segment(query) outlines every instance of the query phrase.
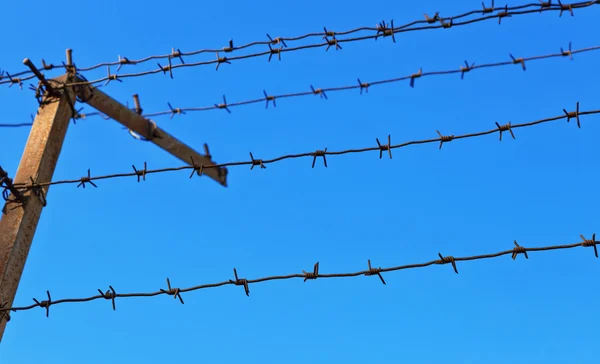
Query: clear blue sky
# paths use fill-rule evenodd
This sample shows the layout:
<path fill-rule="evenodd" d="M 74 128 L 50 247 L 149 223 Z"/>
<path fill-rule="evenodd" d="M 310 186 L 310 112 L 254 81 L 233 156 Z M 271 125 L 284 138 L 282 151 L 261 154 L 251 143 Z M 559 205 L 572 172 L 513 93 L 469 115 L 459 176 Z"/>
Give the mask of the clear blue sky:
<path fill-rule="evenodd" d="M 450 142 L 440 151 L 435 143 L 394 150 L 393 161 L 374 153 L 328 157 L 328 169 L 307 159 L 290 160 L 250 171 L 247 166 L 230 169 L 228 189 L 206 178 L 189 179 L 186 171 L 152 175 L 142 184 L 132 178 L 98 181 L 98 189 L 63 185 L 51 187 L 14 305 L 27 305 L 51 292 L 53 299 L 90 296 L 111 285 L 119 292 L 144 292 L 166 287 L 165 278 L 180 287 L 232 279 L 234 267 L 246 278 L 302 272 L 319 260 L 321 273 L 365 270 L 368 261 L 383 267 L 434 260 L 438 254 L 459 256 L 489 253 L 512 248 L 515 239 L 524 247 L 574 243 L 598 230 L 597 155 L 594 146 L 600 133 L 600 117 L 582 117 L 582 129 L 564 121 L 514 131 L 517 139 L 495 135 Z M 589 247 L 566 251 L 533 253 L 528 257 L 459 263 L 459 276 L 447 265 L 385 274 L 386 287 L 376 277 L 275 281 L 252 285 L 247 298 L 241 287 L 227 286 L 184 294 L 185 306 L 169 297 L 119 299 L 115 313 L 107 301 L 52 306 L 49 319 L 42 309 L 14 313 L 0 348 L 2 363 L 162 363 L 167 362 L 320 363 L 410 362 L 491 363 L 595 363 L 599 320 L 592 306 L 600 298 L 594 278 L 600 274 L 600 262 Z M 154 119 L 164 129 L 200 151 L 205 141 L 217 162 L 248 160 L 248 152 L 265 159 L 289 153 L 369 147 L 391 134 L 393 143 L 437 137 L 436 129 L 445 134 L 461 134 L 494 128 L 495 123 L 520 123 L 559 115 L 580 100 L 582 110 L 600 108 L 598 93 L 600 52 L 529 63 L 526 73 L 516 66 L 473 71 L 462 82 L 459 75 L 422 78 L 412 90 L 407 82 L 376 87 L 361 97 L 358 90 L 278 101 L 276 109 L 259 104 L 232 109 L 232 115 L 220 110 Z M 247 2 L 82 1 L 73 6 L 39 0 L 3 3 L 3 37 L 0 68 L 21 71 L 23 58 L 59 63 L 69 47 L 79 67 L 117 59 L 117 54 L 134 59 L 153 54 L 224 47 L 231 37 L 238 44 L 265 39 L 265 34 L 289 36 L 329 30 L 344 30 L 392 19 L 397 26 L 439 11 L 444 17 L 480 7 L 480 1 L 363 2 L 359 1 Z M 556 52 L 572 40 L 574 48 L 600 45 L 596 32 L 600 6 L 558 18 L 558 12 L 536 14 L 454 28 L 399 34 L 395 45 L 389 38 L 344 44 L 341 51 L 318 49 L 283 54 L 282 62 L 256 58 L 221 65 L 176 70 L 174 80 L 160 74 L 111 84 L 103 90 L 124 104 L 137 92 L 146 112 L 167 110 L 167 101 L 176 107 L 205 106 L 220 102 L 224 93 L 230 102 L 262 97 L 262 90 L 277 94 L 344 85 L 408 75 L 422 67 L 424 71 L 456 69 L 466 60 L 477 64 Z M 178 166 L 182 163 L 151 144 L 136 141 L 114 121 L 91 118 L 70 126 L 54 179 L 80 178 L 90 168 L 94 175 L 131 171 L 131 164 L 153 168 Z M 31 92 L 0 86 L 0 123 L 28 122 L 37 107 Z M 0 165 L 14 176 L 28 135 L 28 128 L 1 129 Z M 155 61 L 121 71 L 134 72 L 156 67 Z M 90 79 L 105 76 L 106 69 L 84 74 Z M 214 54 L 203 54 L 193 60 L 213 59 Z"/>

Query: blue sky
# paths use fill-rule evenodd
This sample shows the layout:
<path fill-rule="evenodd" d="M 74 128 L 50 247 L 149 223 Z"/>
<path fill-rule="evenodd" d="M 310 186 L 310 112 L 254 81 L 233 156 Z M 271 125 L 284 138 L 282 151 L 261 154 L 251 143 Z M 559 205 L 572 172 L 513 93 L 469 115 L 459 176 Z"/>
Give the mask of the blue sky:
<path fill-rule="evenodd" d="M 165 288 L 167 276 L 174 286 L 184 287 L 232 279 L 234 266 L 243 278 L 300 273 L 319 261 L 321 273 L 363 271 L 368 261 L 383 267 L 429 261 L 443 255 L 466 256 L 511 249 L 515 239 L 525 247 L 574 243 L 597 231 L 599 196 L 593 192 L 599 164 L 594 147 L 600 128 L 598 116 L 582 116 L 582 129 L 564 121 L 515 130 L 516 139 L 494 135 L 450 142 L 439 151 L 435 143 L 394 150 L 392 161 L 375 153 L 328 157 L 328 169 L 307 159 L 288 160 L 250 171 L 248 166 L 230 168 L 228 189 L 206 178 L 188 179 L 187 171 L 151 175 L 142 184 L 131 178 L 98 181 L 98 189 L 62 185 L 51 187 L 14 304 L 27 306 L 50 290 L 53 299 L 90 296 L 111 285 L 119 292 L 146 292 Z M 592 282 L 600 267 L 590 248 L 534 253 L 524 257 L 458 263 L 459 276 L 447 265 L 384 274 L 386 287 L 376 277 L 275 281 L 251 285 L 248 298 L 241 287 L 227 286 L 184 294 L 185 306 L 168 296 L 120 299 L 114 312 L 107 301 L 52 306 L 49 319 L 41 309 L 14 313 L 0 346 L 0 361 L 15 363 L 146 363 L 216 361 L 311 363 L 407 362 L 498 363 L 593 363 L 599 320 L 589 305 L 600 297 Z M 200 151 L 206 141 L 216 162 L 248 160 L 249 154 L 265 159 L 291 153 L 369 147 L 391 134 L 393 143 L 437 137 L 436 131 L 456 135 L 494 128 L 495 123 L 520 123 L 559 115 L 580 101 L 582 110 L 600 109 L 597 95 L 599 51 L 575 56 L 530 62 L 525 73 L 518 65 L 472 71 L 461 81 L 459 75 L 422 78 L 412 90 L 408 81 L 375 87 L 361 96 L 357 90 L 327 94 L 328 101 L 315 96 L 278 100 L 276 109 L 259 104 L 232 109 L 232 114 L 217 110 L 154 118 L 159 126 Z M 39 0 L 4 4 L 3 39 L 0 68 L 21 71 L 23 58 L 60 64 L 67 48 L 73 48 L 76 65 L 83 67 L 125 56 L 131 59 L 170 52 L 173 46 L 183 51 L 225 47 L 231 37 L 237 45 L 273 37 L 368 26 L 393 19 L 396 26 L 436 13 L 449 16 L 480 8 L 480 1 L 362 2 L 357 1 L 237 2 L 80 1 L 73 8 Z M 390 38 L 343 44 L 340 51 L 317 49 L 284 53 L 281 62 L 256 57 L 227 64 L 175 70 L 174 80 L 159 74 L 110 84 L 102 90 L 125 104 L 137 92 L 146 112 L 166 111 L 168 101 L 175 107 L 207 106 L 220 102 L 224 93 L 230 102 L 262 97 L 262 90 L 277 94 L 344 85 L 409 75 L 413 72 L 456 69 L 466 60 L 479 64 L 557 52 L 572 40 L 574 49 L 600 45 L 594 31 L 600 7 L 589 8 L 559 18 L 557 13 L 534 14 L 452 28 L 398 34 L 394 45 Z M 129 172 L 132 165 L 158 168 L 182 165 L 178 160 L 153 145 L 134 140 L 117 122 L 95 117 L 71 125 L 53 179 L 78 179 L 90 168 L 94 175 Z M 37 105 L 30 91 L 0 86 L 0 123 L 28 122 Z M 0 165 L 14 176 L 28 133 L 28 128 L 1 129 Z M 130 73 L 155 68 L 155 61 L 121 70 Z M 83 74 L 89 79 L 105 76 L 106 68 Z M 213 59 L 215 55 L 204 53 L 187 61 Z M 296 44 L 319 42 L 317 37 Z"/>

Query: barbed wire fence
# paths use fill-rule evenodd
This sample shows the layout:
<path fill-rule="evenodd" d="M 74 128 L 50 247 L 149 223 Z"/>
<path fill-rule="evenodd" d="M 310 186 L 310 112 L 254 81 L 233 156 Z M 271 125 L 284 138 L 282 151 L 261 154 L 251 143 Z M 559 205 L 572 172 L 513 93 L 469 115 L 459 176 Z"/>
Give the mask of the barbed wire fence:
<path fill-rule="evenodd" d="M 378 276 L 381 282 L 386 285 L 382 273 L 440 265 L 450 264 L 454 272 L 458 274 L 457 262 L 465 261 L 484 260 L 510 255 L 514 261 L 520 253 L 528 260 L 528 253 L 535 252 L 572 249 L 578 247 L 593 247 L 596 259 L 598 256 L 597 246 L 600 242 L 595 240 L 596 235 L 594 232 L 591 239 L 586 239 L 584 235 L 580 235 L 581 241 L 573 244 L 544 246 L 538 247 L 523 247 L 515 240 L 513 249 L 487 254 L 459 257 L 445 256 L 438 252 L 439 259 L 421 263 L 416 263 L 384 268 L 371 266 L 371 261 L 367 260 L 368 269 L 347 273 L 320 273 L 320 262 L 315 263 L 312 271 L 293 274 L 272 276 L 250 279 L 239 277 L 236 268 L 233 269 L 234 279 L 220 282 L 199 285 L 187 288 L 176 288 L 172 286 L 168 277 L 167 280 L 167 288 L 155 292 L 137 293 L 117 293 L 111 284 L 106 292 L 98 289 L 98 295 L 81 298 L 66 298 L 53 301 L 49 290 L 45 292 L 48 300 L 40 300 L 33 298 L 34 303 L 28 306 L 10 307 L 0 306 L 0 313 L 12 311 L 12 312 L 28 310 L 38 307 L 44 308 L 47 317 L 49 317 L 50 307 L 54 305 L 68 303 L 83 303 L 102 299 L 111 301 L 113 310 L 116 310 L 116 298 L 124 298 L 141 297 L 145 298 L 163 295 L 169 295 L 179 300 L 180 304 L 185 304 L 181 294 L 204 289 L 215 288 L 227 285 L 243 286 L 246 297 L 250 295 L 249 285 L 271 281 L 297 279 L 310 280 L 334 278 L 349 278 L 361 276 Z"/>
<path fill-rule="evenodd" d="M 411 89 L 415 86 L 416 79 L 426 77 L 460 74 L 462 81 L 466 73 L 482 69 L 503 67 L 517 65 L 524 71 L 530 62 L 555 58 L 567 57 L 573 60 L 574 55 L 600 50 L 600 46 L 593 46 L 573 50 L 570 42 L 568 48 L 560 47 L 560 52 L 526 57 L 515 57 L 509 53 L 510 60 L 481 64 L 469 63 L 466 59 L 464 64 L 458 68 L 445 70 L 424 72 L 421 67 L 418 72 L 405 76 L 367 82 L 363 82 L 359 77 L 356 84 L 342 86 L 319 88 L 315 88 L 311 85 L 309 91 L 272 95 L 263 90 L 264 97 L 228 103 L 225 95 L 223 95 L 223 102 L 209 106 L 180 108 L 171 106 L 171 102 L 167 102 L 169 110 L 140 114 L 148 118 L 163 116 L 168 116 L 172 118 L 177 115 L 184 115 L 189 112 L 197 112 L 213 110 L 224 110 L 231 114 L 230 108 L 260 103 L 264 103 L 267 110 L 271 103 L 275 108 L 279 99 L 304 97 L 318 95 L 324 99 L 328 99 L 327 93 L 356 90 L 360 90 L 360 94 L 367 93 L 371 87 L 387 84 L 397 83 L 409 80 Z M 95 116 L 99 116 L 106 120 L 111 119 L 99 112 L 86 113 L 74 112 L 73 120 L 85 119 Z M 31 126 L 33 123 L 23 123 L 19 124 L 0 124 L 0 127 L 8 127 Z"/>
<path fill-rule="evenodd" d="M 73 65 L 55 65 L 42 62 L 44 72 L 59 69 L 80 73 L 107 67 L 107 76 L 90 81 L 65 83 L 55 89 L 79 86 L 88 86 L 131 78 L 160 73 L 167 74 L 173 79 L 173 70 L 178 68 L 216 65 L 217 71 L 222 64 L 244 59 L 267 56 L 270 62 L 274 56 L 281 60 L 281 53 L 318 48 L 341 50 L 341 44 L 390 37 L 395 42 L 395 35 L 399 33 L 432 29 L 446 29 L 497 18 L 499 25 L 506 17 L 552 11 L 574 15 L 574 10 L 600 4 L 599 0 L 568 4 L 547 2 L 517 6 L 491 7 L 482 4 L 482 9 L 470 11 L 456 16 L 443 18 L 437 13 L 433 16 L 397 27 L 383 21 L 376 27 L 362 27 L 339 32 L 328 30 L 291 37 L 269 37 L 269 41 L 255 41 L 236 47 L 231 39 L 228 47 L 220 49 L 203 49 L 186 53 L 174 48 L 170 54 L 150 56 L 136 60 L 120 57 L 116 62 L 103 62 L 89 67 L 77 68 Z M 290 159 L 311 158 L 313 169 L 319 158 L 327 168 L 327 157 L 356 153 L 379 152 L 379 160 L 386 153 L 392 160 L 392 150 L 410 145 L 439 143 L 439 150 L 446 143 L 498 133 L 500 142 L 506 133 L 516 140 L 514 129 L 523 128 L 560 120 L 575 121 L 578 128 L 582 128 L 580 116 L 599 114 L 600 109 L 581 111 L 578 101 L 574 112 L 564 109 L 561 115 L 518 124 L 495 122 L 497 128 L 460 135 L 446 135 L 436 130 L 439 137 L 393 144 L 389 134 L 385 145 L 376 137 L 376 146 L 332 151 L 326 148 L 310 152 L 283 155 L 269 159 L 258 159 L 250 152 L 250 160 L 230 162 L 208 166 L 198 165 L 192 158 L 189 166 L 154 169 L 148 169 L 145 161 L 143 169 L 132 166 L 134 172 L 92 176 L 89 168 L 86 176 L 74 179 L 39 183 L 31 177 L 30 183 L 15 183 L 0 166 L 0 185 L 3 190 L 2 194 L 7 206 L 23 204 L 23 195 L 28 191 L 33 191 L 46 203 L 42 187 L 63 184 L 75 184 L 83 189 L 87 186 L 98 187 L 95 181 L 127 177 L 136 177 L 138 182 L 145 181 L 147 175 L 174 171 L 191 170 L 190 179 L 195 174 L 202 176 L 204 169 L 240 166 L 248 166 L 252 169 L 266 169 L 267 165 Z M 240 278 L 234 267 L 234 279 L 186 288 L 174 288 L 167 277 L 167 288 L 155 292 L 139 293 L 117 293 L 111 285 L 107 291 L 98 290 L 99 295 L 80 298 L 53 299 L 47 290 L 47 300 L 33 299 L 34 305 L 10 307 L 0 300 L 0 313 L 16 312 L 42 307 L 48 318 L 51 306 L 64 303 L 80 303 L 103 299 L 111 301 L 113 310 L 116 310 L 116 298 L 145 297 L 169 295 L 183 303 L 182 293 L 228 285 L 242 286 L 246 295 L 250 294 L 249 285 L 274 280 L 304 279 L 303 281 L 330 278 L 346 278 L 377 275 L 382 283 L 386 284 L 382 273 L 440 265 L 451 264 L 454 272 L 458 274 L 457 262 L 489 259 L 509 255 L 514 259 L 521 253 L 528 259 L 528 252 L 574 249 L 578 247 L 593 247 L 596 259 L 598 256 L 595 232 L 590 240 L 581 235 L 581 241 L 573 244 L 526 248 L 514 241 L 514 249 L 487 254 L 461 257 L 445 256 L 438 252 L 439 259 L 426 262 L 377 269 L 367 260 L 368 269 L 349 273 L 319 273 L 319 262 L 308 272 L 251 279 Z M 453 70 L 423 72 L 422 68 L 416 73 L 406 76 L 363 83 L 359 78 L 354 85 L 323 88 L 314 88 L 311 84 L 311 90 L 272 96 L 263 91 L 264 98 L 228 103 L 223 95 L 223 103 L 202 107 L 175 108 L 168 102 L 169 110 L 142 115 L 146 117 L 173 116 L 189 112 L 220 109 L 231 113 L 229 108 L 265 102 L 265 109 L 279 99 L 317 95 L 327 100 L 327 93 L 341 91 L 358 90 L 367 92 L 373 86 L 410 80 L 410 86 L 414 87 L 416 78 L 441 75 L 460 74 L 462 79 L 466 73 L 478 69 L 518 65 L 525 71 L 526 63 L 537 60 L 561 57 L 572 58 L 574 54 L 596 51 L 600 46 L 595 46 L 573 50 L 570 45 L 559 53 L 517 58 L 510 54 L 511 60 L 477 65 L 465 61 L 465 65 Z M 111 73 L 110 67 L 118 66 L 117 73 L 124 66 L 136 66 L 153 60 L 169 60 L 167 65 L 158 64 L 158 69 L 118 75 Z M 30 70 L 12 74 L 2 71 L 0 75 L 0 84 L 23 86 L 23 82 L 36 77 Z M 221 57 L 219 52 L 229 53 L 260 46 L 268 46 L 269 50 L 233 57 Z M 188 58 L 203 53 L 216 53 L 216 59 L 190 63 L 186 63 Z M 321 36 L 324 42 L 290 47 L 286 44 Z M 372 34 L 343 39 L 337 38 L 361 32 L 376 32 Z M 98 113 L 80 114 L 75 113 L 73 119 L 104 115 Z M 15 124 L 0 124 L 0 127 L 17 127 L 31 125 L 27 123 Z M 482 15 L 478 18 L 459 21 L 472 15 Z M 171 63 L 176 57 L 181 64 Z"/>
<path fill-rule="evenodd" d="M 143 168 L 137 168 L 133 165 L 133 172 L 96 176 L 92 176 L 89 168 L 86 176 L 75 179 L 38 183 L 32 179 L 30 184 L 14 184 L 6 182 L 2 184 L 5 200 L 9 203 L 16 204 L 23 203 L 17 199 L 13 201 L 9 200 L 7 190 L 16 191 L 23 193 L 30 190 L 39 191 L 45 186 L 65 184 L 73 184 L 84 188 L 88 184 L 94 187 L 98 187 L 93 181 L 129 177 L 136 177 L 138 182 L 146 180 L 146 176 L 152 174 L 187 170 L 191 170 L 190 179 L 196 174 L 201 176 L 204 170 L 212 168 L 218 168 L 238 166 L 250 166 L 251 171 L 255 167 L 266 169 L 266 165 L 290 159 L 307 158 L 312 158 L 312 168 L 314 168 L 318 158 L 322 159 L 324 167 L 327 167 L 327 156 L 333 156 L 378 151 L 380 160 L 385 151 L 392 160 L 392 150 L 409 146 L 421 144 L 439 143 L 439 149 L 442 149 L 443 144 L 462 139 L 474 138 L 497 133 L 499 134 L 499 141 L 502 141 L 503 133 L 508 132 L 512 138 L 516 139 L 513 130 L 565 119 L 569 122 L 575 120 L 577 127 L 581 128 L 581 116 L 599 114 L 600 109 L 584 111 L 580 110 L 579 102 L 577 102 L 575 111 L 568 111 L 563 108 L 563 114 L 556 116 L 518 124 L 509 123 L 502 125 L 495 121 L 496 128 L 462 135 L 444 135 L 440 131 L 436 131 L 439 137 L 435 138 L 409 141 L 395 145 L 391 143 L 391 134 L 387 138 L 387 144 L 383 144 L 376 138 L 377 146 L 336 151 L 329 151 L 325 148 L 311 152 L 284 155 L 269 159 L 258 159 L 250 152 L 250 160 L 230 162 L 205 166 L 196 164 L 192 158 L 188 166 L 173 167 L 158 169 L 148 169 L 146 161 Z M 9 181 L 6 177 L 3 181 Z"/>
<path fill-rule="evenodd" d="M 73 65 L 60 64 L 62 65 L 48 64 L 42 59 L 42 70 L 47 71 L 61 68 L 68 71 L 74 69 L 79 73 L 90 71 L 103 67 L 107 67 L 107 76 L 90 81 L 66 83 L 63 87 L 94 85 L 100 83 L 108 84 L 113 81 L 121 81 L 127 78 L 140 77 L 155 74 L 167 74 L 172 78 L 174 69 L 213 65 L 218 70 L 221 64 L 229 64 L 233 61 L 268 56 L 269 62 L 274 56 L 280 59 L 282 53 L 318 48 L 335 49 L 341 49 L 341 44 L 390 37 L 395 42 L 395 35 L 400 33 L 436 29 L 446 29 L 496 19 L 500 25 L 503 18 L 545 12 L 558 12 L 561 17 L 566 12 L 573 17 L 575 9 L 587 8 L 600 3 L 600 0 L 589 1 L 565 4 L 561 2 L 543 1 L 518 6 L 490 7 L 483 5 L 481 9 L 473 10 L 452 17 L 441 17 L 437 12 L 432 18 L 426 15 L 426 19 L 414 21 L 398 27 L 394 27 L 393 20 L 389 24 L 384 21 L 380 22 L 376 27 L 361 27 L 350 30 L 338 32 L 329 30 L 325 27 L 323 32 L 316 32 L 294 37 L 281 37 L 273 38 L 267 34 L 269 41 L 256 41 L 237 47 L 230 40 L 229 47 L 218 49 L 206 49 L 189 52 L 183 52 L 173 49 L 170 54 L 148 56 L 137 60 L 131 60 L 126 57 L 119 57 L 118 61 L 110 62 L 102 62 L 93 66 L 78 68 Z M 137 73 L 119 74 L 111 73 L 110 66 L 118 66 L 117 72 L 125 65 L 138 65 L 154 60 L 166 59 L 169 63 L 162 65 L 158 62 L 158 68 Z M 5 84 L 9 86 L 17 85 L 22 88 L 22 83 L 36 77 L 30 69 L 12 74 L 4 70 L 0 75 L 0 85 Z M 261 52 L 229 57 L 221 57 L 219 52 L 228 53 L 260 45 L 267 45 L 269 49 Z M 186 63 L 184 58 L 203 53 L 215 53 L 217 58 L 207 61 Z M 315 37 L 322 37 L 323 42 L 292 47 L 288 47 L 287 43 Z M 373 34 L 340 39 L 338 35 L 351 35 L 359 32 L 376 32 Z M 481 17 L 462 21 L 456 21 L 474 15 L 481 15 Z M 181 64 L 173 64 L 172 59 L 178 59 Z M 422 26 L 415 26 L 421 24 L 429 24 Z M 279 46 L 273 49 L 272 45 Z"/>

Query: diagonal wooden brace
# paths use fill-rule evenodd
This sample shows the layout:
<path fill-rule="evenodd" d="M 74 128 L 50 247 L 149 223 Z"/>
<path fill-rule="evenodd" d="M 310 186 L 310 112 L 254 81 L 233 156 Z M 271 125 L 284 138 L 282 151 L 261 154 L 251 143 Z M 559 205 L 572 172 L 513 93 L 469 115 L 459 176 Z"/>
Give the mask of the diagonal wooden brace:
<path fill-rule="evenodd" d="M 206 168 L 217 164 L 208 156 L 202 155 L 163 130 L 157 127 L 146 118 L 136 113 L 93 86 L 74 87 L 81 102 L 86 103 L 100 112 L 115 120 L 131 130 L 142 136 L 184 162 L 189 165 L 192 159 L 196 165 L 204 165 L 203 174 L 213 179 L 223 186 L 227 187 L 227 175 L 228 171 L 225 167 L 213 168 Z M 81 79 L 77 81 L 85 81 Z"/>

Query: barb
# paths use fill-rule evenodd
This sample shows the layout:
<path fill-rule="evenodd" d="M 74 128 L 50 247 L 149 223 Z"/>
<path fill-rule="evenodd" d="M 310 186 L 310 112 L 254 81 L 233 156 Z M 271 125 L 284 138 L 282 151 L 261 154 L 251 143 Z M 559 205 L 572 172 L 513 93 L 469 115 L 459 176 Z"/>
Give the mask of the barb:
<path fill-rule="evenodd" d="M 142 297 L 150 297 L 162 295 L 175 296 L 183 305 L 182 293 L 230 285 L 244 286 L 246 296 L 249 296 L 249 285 L 264 282 L 278 280 L 301 279 L 305 281 L 310 280 L 319 280 L 331 278 L 351 278 L 361 276 L 370 276 L 377 275 L 383 284 L 387 285 L 381 273 L 411 269 L 422 268 L 437 265 L 451 264 L 454 272 L 458 274 L 457 262 L 491 259 L 509 255 L 514 261 L 518 254 L 523 254 L 528 259 L 528 253 L 536 252 L 571 249 L 579 247 L 593 247 L 597 259 L 597 246 L 599 242 L 595 240 L 595 233 L 590 240 L 586 239 L 583 235 L 580 235 L 582 241 L 572 244 L 535 247 L 524 247 L 514 242 L 515 248 L 494 253 L 460 257 L 444 256 L 438 252 L 440 259 L 417 263 L 384 268 L 372 268 L 370 259 L 368 262 L 368 269 L 349 273 L 324 273 L 320 272 L 319 262 L 315 263 L 313 272 L 302 271 L 302 273 L 272 276 L 252 279 L 239 278 L 235 267 L 234 272 L 235 280 L 230 279 L 226 281 L 199 285 L 187 288 L 172 288 L 169 279 L 167 278 L 168 290 L 160 289 L 159 291 L 143 293 L 116 293 L 112 285 L 106 293 L 98 288 L 99 295 L 82 298 L 69 298 L 57 300 L 51 300 L 50 293 L 46 291 L 48 300 L 40 301 L 33 299 L 35 303 L 28 306 L 12 307 L 0 307 L 0 312 L 13 311 L 13 312 L 29 310 L 39 307 L 44 308 L 47 318 L 49 314 L 49 307 L 59 304 L 68 303 L 80 303 L 103 299 L 112 301 L 112 307 L 115 311 L 115 299 L 119 298 Z"/>
<path fill-rule="evenodd" d="M 376 27 L 361 27 L 350 30 L 337 32 L 325 30 L 324 32 L 310 33 L 294 37 L 278 37 L 274 39 L 267 34 L 269 40 L 252 42 L 245 45 L 234 47 L 232 40 L 227 48 L 215 49 L 205 49 L 189 52 L 173 51 L 169 54 L 149 56 L 138 60 L 132 60 L 119 56 L 117 61 L 111 62 L 104 62 L 88 67 L 78 67 L 77 72 L 91 71 L 98 68 L 116 66 L 120 68 L 124 65 L 137 65 L 154 60 L 167 59 L 169 64 L 164 66 L 159 63 L 157 69 L 143 72 L 118 75 L 109 74 L 105 77 L 92 81 L 67 84 L 66 87 L 74 85 L 86 85 L 106 82 L 111 80 L 145 76 L 158 73 L 167 74 L 173 79 L 173 69 L 185 67 L 194 67 L 214 64 L 218 70 L 220 64 L 238 60 L 267 56 L 269 61 L 276 54 L 280 60 L 282 52 L 291 52 L 308 49 L 334 47 L 341 50 L 341 43 L 357 42 L 372 39 L 385 38 L 391 36 L 395 42 L 395 34 L 406 32 L 433 29 L 444 29 L 471 24 L 488 20 L 499 19 L 521 15 L 553 11 L 558 11 L 560 17 L 566 10 L 572 15 L 574 9 L 586 8 L 600 3 L 600 0 L 566 4 L 554 4 L 550 2 L 534 3 L 516 6 L 495 7 L 472 10 L 459 15 L 448 17 L 440 17 L 438 13 L 433 19 L 425 15 L 425 20 L 417 20 L 397 27 L 393 27 L 393 22 L 388 26 L 385 21 L 378 23 Z M 218 52 L 230 53 L 255 46 L 269 46 L 260 52 L 230 57 L 219 57 Z M 18 77 L 32 73 L 29 71 L 24 71 L 10 75 L 8 80 L 0 80 L 0 84 L 6 84 L 10 85 L 28 80 L 36 76 Z M 183 62 L 184 57 L 189 57 L 203 53 L 217 54 L 216 59 L 193 63 Z M 287 43 L 315 37 L 320 37 L 324 42 L 288 47 Z M 342 39 L 338 36 L 350 35 L 359 32 L 370 32 L 371 34 Z M 44 70 L 48 70 L 67 66 L 48 65 L 44 62 Z M 178 58 L 182 63 L 174 65 L 170 62 L 174 58 Z M 478 18 L 456 21 L 474 15 L 482 15 Z M 281 48 L 274 48 L 270 46 L 282 44 Z M 335 39 L 328 39 L 335 35 Z"/>
<path fill-rule="evenodd" d="M 265 165 L 280 162 L 287 159 L 308 158 L 312 158 L 312 166 L 314 169 L 317 158 L 323 158 L 324 167 L 327 167 L 327 156 L 332 156 L 377 151 L 381 155 L 382 150 L 388 150 L 406 147 L 410 145 L 422 144 L 439 143 L 439 150 L 443 144 L 452 141 L 453 145 L 457 140 L 478 137 L 496 133 L 502 133 L 505 131 L 510 131 L 512 137 L 515 138 L 514 129 L 529 127 L 536 125 L 564 119 L 568 121 L 572 118 L 579 119 L 580 116 L 596 114 L 600 114 L 600 109 L 585 111 L 580 111 L 578 102 L 576 111 L 566 111 L 557 116 L 524 123 L 518 124 L 509 123 L 505 125 L 496 124 L 496 127 L 489 130 L 459 135 L 443 135 L 438 131 L 439 138 L 410 141 L 390 146 L 391 134 L 388 138 L 388 145 L 383 145 L 378 141 L 377 145 L 360 149 L 349 149 L 338 151 L 328 151 L 327 148 L 320 150 L 303 153 L 285 155 L 269 159 L 257 159 L 251 154 L 251 160 L 225 163 L 207 166 L 203 166 L 202 169 L 238 166 L 260 166 L 257 170 L 266 169 Z M 41 187 L 50 185 L 67 184 L 83 184 L 98 180 L 119 178 L 132 176 L 139 177 L 142 171 L 138 170 L 131 173 L 123 173 L 97 176 L 91 177 L 88 169 L 88 175 L 81 178 L 41 183 L 33 185 L 29 184 L 19 184 L 15 186 L 22 190 L 28 190 L 34 187 Z M 175 167 L 151 170 L 147 169 L 142 170 L 144 175 L 185 170 L 198 170 L 199 166 L 187 166 Z"/>
<path fill-rule="evenodd" d="M 342 86 L 322 88 L 316 89 L 311 85 L 311 91 L 305 91 L 275 95 L 269 95 L 263 90 L 264 97 L 229 103 L 224 99 L 225 103 L 201 107 L 177 108 L 173 108 L 170 103 L 167 103 L 169 110 L 143 114 L 144 117 L 151 118 L 159 116 L 170 116 L 172 119 L 175 114 L 184 114 L 188 112 L 196 112 L 220 109 L 225 109 L 231 114 L 230 108 L 262 103 L 266 105 L 265 110 L 272 100 L 274 107 L 276 99 L 307 97 L 313 95 L 319 95 L 323 98 L 327 99 L 327 93 L 355 90 L 360 90 L 361 94 L 363 90 L 368 90 L 371 86 L 375 86 L 406 81 L 410 81 L 409 86 L 414 87 L 414 79 L 430 76 L 437 76 L 459 74 L 463 80 L 464 74 L 474 70 L 509 66 L 513 66 L 516 62 L 509 56 L 506 61 L 501 61 L 490 63 L 477 65 L 473 64 L 469 65 L 467 61 L 465 61 L 466 66 L 460 66 L 454 69 L 425 72 L 421 70 L 417 73 L 400 77 L 380 80 L 369 82 L 362 82 L 358 78 L 358 83 Z M 571 43 L 569 43 L 569 51 L 564 51 L 563 47 L 560 52 L 534 56 L 519 58 L 517 64 L 525 64 L 525 62 L 531 62 L 554 58 L 567 57 L 572 58 L 574 54 L 596 51 L 600 50 L 600 46 L 595 46 L 572 50 L 570 48 Z"/>

